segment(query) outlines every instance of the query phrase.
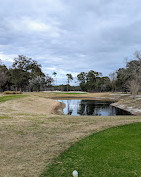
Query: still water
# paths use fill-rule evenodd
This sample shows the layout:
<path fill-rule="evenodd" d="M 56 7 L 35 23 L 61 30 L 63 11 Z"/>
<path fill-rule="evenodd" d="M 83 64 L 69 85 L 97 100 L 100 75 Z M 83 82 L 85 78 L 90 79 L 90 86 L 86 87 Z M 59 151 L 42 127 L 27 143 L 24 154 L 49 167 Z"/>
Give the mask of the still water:
<path fill-rule="evenodd" d="M 116 108 L 110 105 L 112 102 L 107 101 L 91 100 L 77 100 L 71 99 L 73 100 L 56 100 L 63 103 L 67 106 L 63 109 L 64 114 L 71 115 L 85 115 L 102 116 L 107 116 L 124 115 L 132 115 L 129 112 L 122 110 L 118 108 Z"/>

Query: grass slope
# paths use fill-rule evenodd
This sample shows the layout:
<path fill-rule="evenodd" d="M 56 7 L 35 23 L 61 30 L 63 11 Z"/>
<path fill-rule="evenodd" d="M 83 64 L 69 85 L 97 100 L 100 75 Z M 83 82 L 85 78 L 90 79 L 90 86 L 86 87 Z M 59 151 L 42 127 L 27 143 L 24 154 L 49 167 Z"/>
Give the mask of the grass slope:
<path fill-rule="evenodd" d="M 10 100 L 13 100 L 14 99 L 26 97 L 28 95 L 10 95 L 6 96 L 1 96 L 0 99 L 0 103 L 3 102 Z"/>
<path fill-rule="evenodd" d="M 72 171 L 76 169 L 79 173 L 79 177 L 130 177 L 141 176 L 141 143 L 140 139 L 141 135 L 141 123 L 135 123 L 133 124 L 127 125 L 108 129 L 92 135 L 82 140 L 74 145 L 65 152 L 60 155 L 55 161 L 54 164 L 50 165 L 44 172 L 40 177 L 67 177 L 72 176 Z"/>

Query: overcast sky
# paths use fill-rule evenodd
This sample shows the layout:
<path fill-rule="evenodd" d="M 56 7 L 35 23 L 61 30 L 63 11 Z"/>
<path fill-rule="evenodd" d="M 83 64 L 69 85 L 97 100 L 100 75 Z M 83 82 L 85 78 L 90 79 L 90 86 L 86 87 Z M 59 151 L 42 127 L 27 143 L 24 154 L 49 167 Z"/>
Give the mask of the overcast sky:
<path fill-rule="evenodd" d="M 105 76 L 121 67 L 125 67 L 125 57 L 131 58 L 136 50 L 141 50 L 141 7 L 140 0 L 71 0 L 0 0 L 0 57 L 6 65 L 10 66 L 13 58 L 20 54 L 22 54 L 37 60 L 42 66 L 44 73 L 52 74 L 55 70 L 58 74 L 58 83 L 65 83 L 66 73 L 71 73 L 75 76 L 82 71 L 86 72 L 92 70 L 102 72 Z"/>

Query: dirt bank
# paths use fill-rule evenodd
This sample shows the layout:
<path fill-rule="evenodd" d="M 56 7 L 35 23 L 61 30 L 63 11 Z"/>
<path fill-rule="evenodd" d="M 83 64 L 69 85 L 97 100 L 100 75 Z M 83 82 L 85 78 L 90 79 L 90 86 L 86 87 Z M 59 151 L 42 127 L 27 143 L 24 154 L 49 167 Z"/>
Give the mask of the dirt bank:
<path fill-rule="evenodd" d="M 141 115 L 141 95 L 137 95 L 136 98 L 134 98 L 131 96 L 129 96 L 123 99 L 121 99 L 117 102 L 116 103 L 112 103 L 111 105 L 127 111 L 134 115 Z"/>

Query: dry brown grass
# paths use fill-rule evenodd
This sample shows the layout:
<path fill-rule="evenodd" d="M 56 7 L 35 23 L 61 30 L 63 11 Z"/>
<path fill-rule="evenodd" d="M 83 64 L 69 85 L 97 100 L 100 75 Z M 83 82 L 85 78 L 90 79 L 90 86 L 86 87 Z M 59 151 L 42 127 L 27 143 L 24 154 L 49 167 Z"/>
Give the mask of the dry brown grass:
<path fill-rule="evenodd" d="M 80 98 L 87 99 L 98 99 L 107 100 L 111 99 L 118 100 L 122 97 L 126 97 L 124 96 L 126 95 L 122 96 L 119 94 L 114 94 L 110 92 L 93 93 L 77 94 L 70 94 L 68 93 L 67 95 L 67 92 L 65 93 L 47 92 L 42 92 L 36 93 L 38 92 L 34 92 L 30 93 L 27 93 L 34 96 L 37 96 L 45 98 L 53 98 L 53 99 L 57 98 L 61 99 L 62 98 L 73 99 L 71 98 L 76 99 Z"/>
<path fill-rule="evenodd" d="M 33 94 L 37 96 L 28 97 L 16 100 L 9 101 L 1 104 L 0 105 L 1 110 L 0 115 L 0 168 L 0 177 L 38 177 L 44 169 L 47 164 L 51 163 L 53 159 L 75 142 L 86 136 L 87 136 L 94 132 L 110 127 L 118 125 L 126 124 L 134 122 L 141 122 L 141 116 L 125 116 L 105 117 L 83 116 L 85 117 L 77 116 L 54 115 L 49 114 L 56 106 L 56 101 L 43 98 L 43 94 L 39 92 L 39 98 L 37 94 Z"/>
<path fill-rule="evenodd" d="M 52 114 L 56 113 L 56 108 L 60 106 L 60 103 L 55 100 L 52 99 L 35 96 L 29 96 L 31 97 L 27 97 L 17 100 L 12 100 L 5 102 L 1 103 L 0 106 L 0 113 L 5 113 L 9 114 L 14 113 L 24 113 L 41 114 Z"/>
<path fill-rule="evenodd" d="M 20 91 L 6 91 L 1 94 L 6 95 L 10 95 L 13 94 L 11 95 L 16 94 L 22 94 L 22 92 Z"/>

